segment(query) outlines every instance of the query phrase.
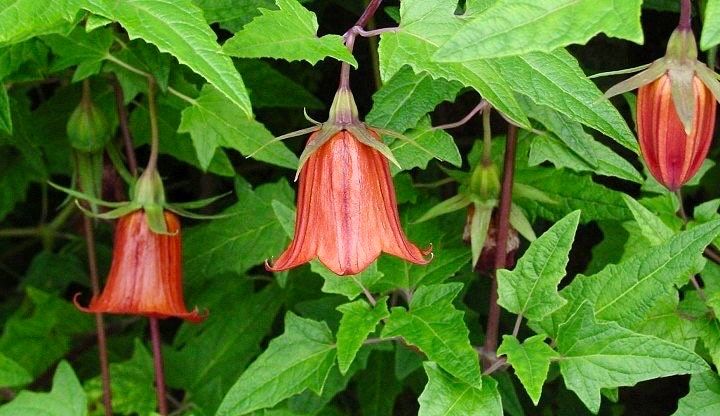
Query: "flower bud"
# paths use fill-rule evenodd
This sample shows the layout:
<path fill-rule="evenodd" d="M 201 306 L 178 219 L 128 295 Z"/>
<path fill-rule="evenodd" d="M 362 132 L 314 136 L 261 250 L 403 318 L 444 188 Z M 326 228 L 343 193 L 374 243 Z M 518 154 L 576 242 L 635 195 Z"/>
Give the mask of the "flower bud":
<path fill-rule="evenodd" d="M 89 96 L 89 93 L 83 93 L 83 97 L 80 103 L 71 115 L 67 125 L 67 134 L 72 147 L 78 150 L 88 152 L 96 152 L 102 150 L 111 137 L 110 129 L 107 121 L 104 115 L 94 104 Z"/>
<path fill-rule="evenodd" d="M 671 79 L 668 75 L 664 75 L 656 80 L 639 88 L 637 104 L 637 129 L 642 157 L 652 175 L 663 185 L 672 191 L 676 191 L 696 174 L 707 155 L 712 140 L 715 122 L 716 102 L 711 92 L 696 75 L 692 80 L 692 91 L 695 109 L 692 120 L 692 128 L 686 133 L 673 101 Z"/>

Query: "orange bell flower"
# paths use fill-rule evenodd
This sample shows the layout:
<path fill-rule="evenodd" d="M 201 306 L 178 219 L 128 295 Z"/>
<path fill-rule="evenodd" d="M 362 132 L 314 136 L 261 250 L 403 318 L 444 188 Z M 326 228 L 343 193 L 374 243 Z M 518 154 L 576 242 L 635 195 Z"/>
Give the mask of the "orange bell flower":
<path fill-rule="evenodd" d="M 291 244 L 272 265 L 266 263 L 266 268 L 271 271 L 281 271 L 301 265 L 317 257 L 327 268 L 339 275 L 350 275 L 359 273 L 368 267 L 383 251 L 416 264 L 426 264 L 430 261 L 426 257 L 432 250 L 422 250 L 408 241 L 401 227 L 394 188 L 387 159 L 377 150 L 363 143 L 347 130 L 337 131 L 323 144 L 309 155 L 300 172 L 295 234 Z M 311 147 L 322 132 L 318 131 L 310 136 L 307 146 Z M 376 132 L 367 129 L 375 140 L 381 142 Z"/>
<path fill-rule="evenodd" d="M 695 110 L 690 133 L 686 132 L 673 103 L 671 81 L 670 77 L 664 75 L 656 80 L 639 88 L 637 104 L 637 126 L 641 153 L 651 174 L 662 184 L 672 191 L 676 191 L 697 173 L 708 153 L 712 139 L 715 123 L 716 101 L 711 92 L 696 75 L 692 80 L 692 89 Z"/>
<path fill-rule="evenodd" d="M 145 211 L 140 209 L 120 217 L 117 223 L 114 242 L 112 263 L 105 288 L 99 296 L 93 298 L 88 307 L 82 307 L 74 300 L 77 307 L 88 313 L 105 313 L 139 315 L 157 318 L 177 317 L 193 322 L 200 322 L 205 318 L 196 309 L 190 312 L 185 307 L 182 288 L 182 265 L 180 223 L 176 215 L 168 211 L 163 211 L 168 234 L 160 234 L 151 230 Z"/>

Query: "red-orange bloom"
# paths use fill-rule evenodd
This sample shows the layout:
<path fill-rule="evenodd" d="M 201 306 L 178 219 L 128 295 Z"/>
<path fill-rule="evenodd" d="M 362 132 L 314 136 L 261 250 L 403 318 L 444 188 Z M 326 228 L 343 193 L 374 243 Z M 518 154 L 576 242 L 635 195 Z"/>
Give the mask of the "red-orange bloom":
<path fill-rule="evenodd" d="M 324 265 L 338 275 L 356 274 L 364 271 L 383 251 L 417 264 L 427 264 L 429 259 L 425 258 L 432 249 L 422 250 L 408 240 L 401 228 L 395 194 L 387 159 L 378 151 L 362 143 L 346 130 L 337 133 L 312 154 L 302 168 L 299 178 L 299 187 L 295 233 L 291 244 L 272 265 L 265 265 L 269 271 L 286 270 L 303 264 L 317 257 Z M 312 143 L 318 132 L 309 137 L 308 143 Z M 379 141 L 377 134 L 371 133 Z"/>
<path fill-rule="evenodd" d="M 158 318 L 177 317 L 193 322 L 200 322 L 204 317 L 199 314 L 197 310 L 190 312 L 185 307 L 182 288 L 182 265 L 180 224 L 178 216 L 165 210 L 164 216 L 169 234 L 157 234 L 150 230 L 145 212 L 140 209 L 119 218 L 116 228 L 112 262 L 106 285 L 103 291 L 98 297 L 93 297 L 87 309 L 76 304 L 84 312 L 138 315 Z"/>
<path fill-rule="evenodd" d="M 676 191 L 696 174 L 707 155 L 712 139 L 715 122 L 716 102 L 711 92 L 696 75 L 693 79 L 693 93 L 695 104 L 695 111 L 690 134 L 686 133 L 676 111 L 672 98 L 670 77 L 665 75 L 652 82 L 639 88 L 637 104 L 637 119 L 639 142 L 642 155 L 651 173 L 659 182 L 672 191 Z"/>

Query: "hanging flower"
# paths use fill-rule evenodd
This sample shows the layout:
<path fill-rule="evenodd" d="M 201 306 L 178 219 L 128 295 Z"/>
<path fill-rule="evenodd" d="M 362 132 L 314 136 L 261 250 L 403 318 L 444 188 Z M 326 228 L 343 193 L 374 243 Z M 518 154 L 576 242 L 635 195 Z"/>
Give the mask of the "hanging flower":
<path fill-rule="evenodd" d="M 193 322 L 201 322 L 204 318 L 196 309 L 189 313 L 185 307 L 182 288 L 182 262 L 180 224 L 178 216 L 168 211 L 163 212 L 168 234 L 159 234 L 151 231 L 144 210 L 138 210 L 119 218 L 116 227 L 112 262 L 107 282 L 101 294 L 92 299 L 88 307 L 82 307 L 76 301 L 76 306 L 87 313 L 107 313 L 137 315 L 158 318 L 178 317 Z"/>
<path fill-rule="evenodd" d="M 293 268 L 316 258 L 337 275 L 350 275 L 359 273 L 366 268 L 383 252 L 399 257 L 416 264 L 427 264 L 430 260 L 431 249 L 420 249 L 409 241 L 401 228 L 394 188 L 388 162 L 394 158 L 377 133 L 358 120 L 355 102 L 349 90 L 340 88 L 334 100 L 329 121 L 302 133 L 313 131 L 300 158 L 298 204 L 294 237 L 289 247 L 271 264 L 266 262 L 266 268 L 272 272 Z"/>
<path fill-rule="evenodd" d="M 666 55 L 651 64 L 635 69 L 643 71 L 609 89 L 604 96 L 609 97 L 638 88 L 637 115 L 637 130 L 642 158 L 655 179 L 671 191 L 676 191 L 696 174 L 706 157 L 711 144 L 715 122 L 716 101 L 720 99 L 720 85 L 713 71 L 697 59 L 697 48 L 693 32 L 689 27 L 689 13 L 673 33 L 668 43 Z"/>

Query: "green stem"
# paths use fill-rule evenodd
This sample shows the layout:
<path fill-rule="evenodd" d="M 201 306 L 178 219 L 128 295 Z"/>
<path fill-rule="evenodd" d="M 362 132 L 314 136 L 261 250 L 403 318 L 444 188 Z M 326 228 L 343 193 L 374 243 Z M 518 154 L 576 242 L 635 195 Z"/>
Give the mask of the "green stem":
<path fill-rule="evenodd" d="M 151 150 L 147 166 L 145 171 L 149 174 L 153 173 L 157 168 L 157 162 L 159 150 L 159 132 L 158 128 L 156 104 L 155 93 L 156 84 L 153 78 L 148 78 L 148 107 L 150 120 L 151 140 Z"/>
<path fill-rule="evenodd" d="M 483 133 L 483 145 L 482 164 L 485 166 L 489 166 L 492 162 L 491 149 L 492 151 L 492 136 L 490 120 L 491 107 L 489 107 L 482 113 Z"/>
<path fill-rule="evenodd" d="M 116 64 L 121 67 L 129 71 L 134 73 L 148 78 L 152 78 L 152 75 L 121 60 L 110 54 L 105 55 L 105 59 Z M 172 87 L 168 86 L 168 92 L 191 104 L 195 104 L 196 100 L 180 92 Z"/>

